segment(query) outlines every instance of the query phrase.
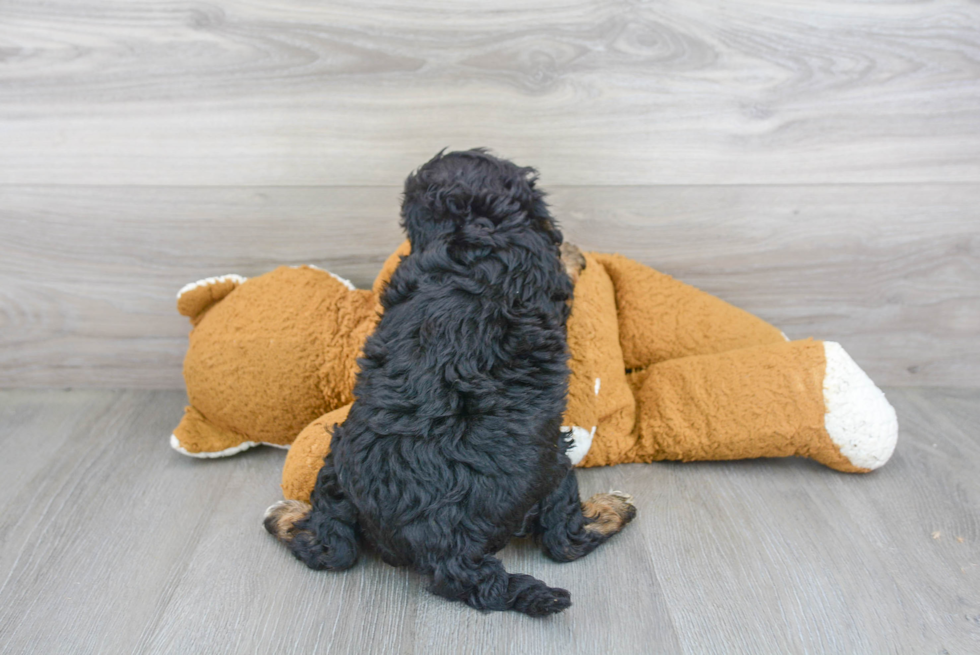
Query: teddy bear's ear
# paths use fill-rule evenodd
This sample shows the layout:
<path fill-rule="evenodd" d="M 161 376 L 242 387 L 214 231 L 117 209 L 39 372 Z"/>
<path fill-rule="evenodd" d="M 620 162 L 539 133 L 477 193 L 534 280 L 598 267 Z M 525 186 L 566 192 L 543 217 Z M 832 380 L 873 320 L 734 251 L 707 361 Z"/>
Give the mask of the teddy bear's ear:
<path fill-rule="evenodd" d="M 409 255 L 411 251 L 411 246 L 410 242 L 406 240 L 389 256 L 383 265 L 373 285 L 372 290 L 375 295 L 380 295 L 385 286 L 400 263 L 402 258 Z"/>
<path fill-rule="evenodd" d="M 177 294 L 177 308 L 179 313 L 190 318 L 192 323 L 196 325 L 207 310 L 225 297 L 246 280 L 243 276 L 232 274 L 204 279 L 184 286 Z"/>

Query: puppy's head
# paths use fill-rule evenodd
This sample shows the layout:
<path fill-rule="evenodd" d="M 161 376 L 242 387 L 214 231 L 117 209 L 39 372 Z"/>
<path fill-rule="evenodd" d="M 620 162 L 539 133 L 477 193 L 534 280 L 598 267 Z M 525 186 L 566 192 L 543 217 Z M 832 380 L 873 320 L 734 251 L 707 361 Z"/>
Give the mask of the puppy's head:
<path fill-rule="evenodd" d="M 561 244 L 562 238 L 545 204 L 543 192 L 535 188 L 537 176 L 534 168 L 520 167 L 509 161 L 495 157 L 483 148 L 447 153 L 441 152 L 406 179 L 402 210 L 402 224 L 408 235 L 413 251 L 422 251 L 436 239 L 450 237 L 455 241 L 491 244 L 523 230 L 531 230 L 545 235 L 551 244 Z"/>

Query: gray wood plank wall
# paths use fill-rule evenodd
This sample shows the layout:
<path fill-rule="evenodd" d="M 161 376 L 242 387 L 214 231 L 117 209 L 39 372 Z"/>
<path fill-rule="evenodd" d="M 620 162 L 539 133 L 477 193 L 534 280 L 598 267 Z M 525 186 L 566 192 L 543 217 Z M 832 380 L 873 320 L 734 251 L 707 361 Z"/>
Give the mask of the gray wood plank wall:
<path fill-rule="evenodd" d="M 620 251 L 757 313 L 793 336 L 839 340 L 881 385 L 980 385 L 980 6 L 973 2 L 656 2 L 496 2 L 491 9 L 461 2 L 216 2 L 10 1 L 0 7 L 0 386 L 178 387 L 188 324 L 173 310 L 173 293 L 187 281 L 230 271 L 254 276 L 281 263 L 316 263 L 365 285 L 400 238 L 397 226 L 398 185 L 408 172 L 441 148 L 483 145 L 539 170 L 569 237 L 587 249 Z"/>

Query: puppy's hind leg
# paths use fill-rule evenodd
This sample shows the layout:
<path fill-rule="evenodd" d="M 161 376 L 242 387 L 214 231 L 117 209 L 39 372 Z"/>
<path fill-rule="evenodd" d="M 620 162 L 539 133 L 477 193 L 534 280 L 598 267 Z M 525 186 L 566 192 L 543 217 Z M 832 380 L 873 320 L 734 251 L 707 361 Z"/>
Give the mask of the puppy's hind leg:
<path fill-rule="evenodd" d="M 309 504 L 294 500 L 280 501 L 268 509 L 263 522 L 267 531 L 288 547 L 295 557 L 314 569 L 341 570 L 349 568 L 356 562 L 359 552 L 356 510 L 351 502 L 345 498 L 337 482 L 330 456 L 321 469 Z"/>
<path fill-rule="evenodd" d="M 533 616 L 544 616 L 560 612 L 571 605 L 569 591 L 550 587 L 540 580 L 528 575 L 507 573 L 499 560 L 491 555 L 476 558 L 463 555 L 449 558 L 436 564 L 433 572 L 434 580 L 430 590 L 434 593 L 450 599 L 463 601 L 472 607 L 483 610 L 512 610 Z"/>
<path fill-rule="evenodd" d="M 584 556 L 624 528 L 637 515 L 630 496 L 617 492 L 595 495 L 583 503 L 580 499 L 575 470 L 571 469 L 557 489 L 541 502 L 534 531 L 539 536 L 544 553 L 554 560 L 562 562 L 574 560 Z"/>

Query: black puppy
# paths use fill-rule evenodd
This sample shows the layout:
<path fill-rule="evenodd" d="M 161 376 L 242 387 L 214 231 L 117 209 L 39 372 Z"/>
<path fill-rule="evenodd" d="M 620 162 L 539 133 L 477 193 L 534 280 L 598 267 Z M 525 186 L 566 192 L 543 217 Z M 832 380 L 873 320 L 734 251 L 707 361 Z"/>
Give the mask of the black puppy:
<path fill-rule="evenodd" d="M 389 565 L 409 566 L 433 578 L 432 592 L 479 609 L 520 611 L 532 615 L 556 613 L 570 606 L 570 593 L 526 575 L 508 574 L 494 554 L 514 536 L 536 536 L 548 557 L 565 562 L 584 556 L 619 530 L 636 515 L 628 495 L 599 494 L 582 505 L 561 426 L 568 380 L 566 326 L 573 285 L 559 257 L 562 238 L 535 184 L 535 171 L 494 157 L 482 149 L 438 155 L 406 180 L 401 220 L 413 248 L 393 275 L 381 298 L 384 313 L 374 333 L 366 342 L 348 419 L 336 428 L 309 505 L 287 500 L 268 509 L 264 526 L 311 568 L 338 570 L 354 565 L 362 542 L 371 545 Z"/>

